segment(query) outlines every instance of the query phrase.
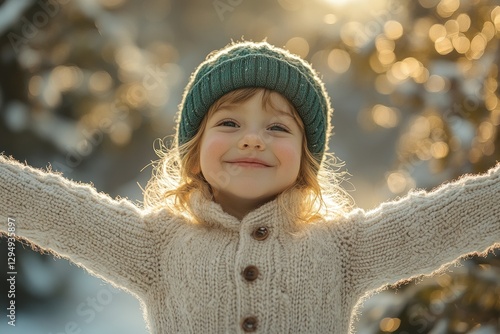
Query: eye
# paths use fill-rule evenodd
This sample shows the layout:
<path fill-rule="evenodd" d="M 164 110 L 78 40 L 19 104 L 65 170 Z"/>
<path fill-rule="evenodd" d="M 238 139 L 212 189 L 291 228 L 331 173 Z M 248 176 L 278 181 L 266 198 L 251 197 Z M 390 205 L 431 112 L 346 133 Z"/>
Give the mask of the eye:
<path fill-rule="evenodd" d="M 268 130 L 275 131 L 287 132 L 287 133 L 291 132 L 286 127 L 280 124 L 273 124 L 268 127 Z"/>
<path fill-rule="evenodd" d="M 216 126 L 231 127 L 239 127 L 239 125 L 233 120 L 229 119 L 225 119 L 216 124 L 218 125 Z"/>

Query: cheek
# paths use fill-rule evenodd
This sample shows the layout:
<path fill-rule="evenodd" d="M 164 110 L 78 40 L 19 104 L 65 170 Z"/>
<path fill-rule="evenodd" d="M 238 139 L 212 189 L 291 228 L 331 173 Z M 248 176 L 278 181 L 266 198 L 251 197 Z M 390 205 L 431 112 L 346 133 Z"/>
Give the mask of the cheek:
<path fill-rule="evenodd" d="M 220 164 L 221 157 L 226 151 L 228 141 L 221 136 L 215 135 L 208 135 L 202 138 L 200 149 L 200 165 L 202 172 L 206 173 Z"/>
<path fill-rule="evenodd" d="M 301 143 L 291 142 L 286 142 L 282 143 L 278 143 L 274 149 L 275 154 L 279 160 L 281 165 L 286 166 L 288 173 L 291 175 L 297 176 L 299 172 L 300 168 L 301 154 Z"/>

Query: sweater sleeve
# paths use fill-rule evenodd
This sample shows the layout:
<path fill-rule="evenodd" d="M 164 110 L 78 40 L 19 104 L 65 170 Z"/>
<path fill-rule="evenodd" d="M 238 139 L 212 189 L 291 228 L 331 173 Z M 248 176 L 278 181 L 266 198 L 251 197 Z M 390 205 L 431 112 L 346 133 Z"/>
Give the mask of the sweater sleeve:
<path fill-rule="evenodd" d="M 464 177 L 455 182 L 446 184 L 429 193 L 420 191 L 412 193 L 400 200 L 383 204 L 375 210 L 366 213 L 360 212 L 354 214 L 352 231 L 356 231 L 352 240 L 348 258 L 349 276 L 354 290 L 361 295 L 371 290 L 409 278 L 433 273 L 467 254 L 486 251 L 500 241 L 500 165 L 483 175 Z"/>
<path fill-rule="evenodd" d="M 58 255 L 68 258 L 75 263 L 84 267 L 91 273 L 137 294 L 145 293 L 152 280 L 152 233 L 144 221 L 141 211 L 127 200 L 116 201 L 105 195 L 97 192 L 90 186 L 70 181 L 57 174 L 41 171 L 24 165 L 0 155 L 0 232 L 7 232 L 8 220 L 15 223 L 15 236 L 33 243 L 39 247 L 54 252 Z"/>

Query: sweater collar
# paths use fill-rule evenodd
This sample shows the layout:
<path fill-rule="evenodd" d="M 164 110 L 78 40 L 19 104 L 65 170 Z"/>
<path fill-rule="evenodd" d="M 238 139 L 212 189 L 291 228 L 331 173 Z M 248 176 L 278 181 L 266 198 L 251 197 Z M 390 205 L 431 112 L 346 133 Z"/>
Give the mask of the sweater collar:
<path fill-rule="evenodd" d="M 264 204 L 258 208 L 248 213 L 241 221 L 237 218 L 225 212 L 219 204 L 211 200 L 205 198 L 201 192 L 195 192 L 191 198 L 191 204 L 192 210 L 198 221 L 214 227 L 223 227 L 232 230 L 239 230 L 244 225 L 258 225 L 264 223 L 277 227 L 283 225 L 289 225 L 293 222 L 288 217 L 282 208 L 278 207 L 277 198 Z"/>

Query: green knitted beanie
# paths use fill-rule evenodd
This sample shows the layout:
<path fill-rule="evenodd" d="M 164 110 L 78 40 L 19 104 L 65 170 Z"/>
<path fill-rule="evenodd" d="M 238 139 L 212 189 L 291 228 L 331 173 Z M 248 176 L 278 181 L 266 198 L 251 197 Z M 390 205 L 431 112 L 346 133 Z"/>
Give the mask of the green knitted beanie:
<path fill-rule="evenodd" d="M 328 95 L 321 80 L 318 75 L 307 62 L 285 50 L 273 46 L 265 42 L 238 42 L 230 45 L 216 52 L 209 54 L 207 58 L 194 72 L 184 92 L 183 100 L 180 106 L 180 115 L 177 132 L 179 146 L 189 141 L 198 131 L 203 118 L 207 113 L 211 105 L 228 92 L 241 88 L 254 87 L 266 88 L 278 92 L 288 99 L 294 106 L 304 123 L 308 148 L 315 158 L 321 163 L 331 129 L 330 120 L 332 110 Z"/>

